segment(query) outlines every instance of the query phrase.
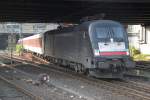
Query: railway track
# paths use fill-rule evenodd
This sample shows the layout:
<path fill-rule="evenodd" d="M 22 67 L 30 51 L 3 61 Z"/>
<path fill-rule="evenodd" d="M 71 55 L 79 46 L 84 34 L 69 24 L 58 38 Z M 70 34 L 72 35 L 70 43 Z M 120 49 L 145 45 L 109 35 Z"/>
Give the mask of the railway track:
<path fill-rule="evenodd" d="M 113 83 L 120 86 L 124 86 L 130 88 L 130 89 L 134 89 L 138 91 L 142 92 L 149 96 L 150 94 L 150 86 L 140 83 L 134 82 L 135 81 L 130 81 L 122 80 L 118 81 L 112 80 L 114 81 L 110 81 Z"/>
<path fill-rule="evenodd" d="M 139 90 L 139 91 L 147 92 L 149 94 L 150 93 L 150 86 L 149 85 L 143 84 L 142 83 L 136 82 L 135 81 L 130 81 L 130 80 L 120 80 L 120 81 L 119 80 L 118 81 L 107 81 L 107 82 L 112 82 L 119 85 L 120 84 L 120 85 L 123 85 L 127 87 L 132 88 Z M 38 60 L 48 64 L 48 62 L 40 58 L 38 58 L 38 57 L 34 56 L 35 58 L 37 58 Z M 150 63 L 146 63 L 146 66 L 147 64 L 150 64 Z M 70 71 L 72 71 L 70 70 Z M 60 69 L 60 68 L 59 68 Z M 62 70 L 62 69 L 61 69 Z M 71 72 L 72 73 L 72 72 Z M 73 72 L 74 73 L 74 72 Z"/>
<path fill-rule="evenodd" d="M 126 91 L 125 95 L 128 94 L 132 95 L 130 96 L 134 95 L 142 98 L 146 100 L 150 100 L 150 86 L 142 85 L 144 84 L 137 83 L 133 81 L 127 81 L 125 80 L 121 82 L 122 81 L 118 81 L 112 82 L 104 81 L 97 79 L 99 80 L 91 78 L 79 75 L 77 76 L 82 77 L 82 81 L 84 78 L 84 81 L 88 81 L 89 84 L 89 81 L 87 80 L 95 81 L 93 82 L 98 82 L 95 84 L 93 84 L 98 86 L 100 84 L 96 84 L 99 83 L 101 84 L 102 83 L 104 84 L 102 85 L 107 84 L 107 89 L 110 88 L 112 89 L 112 87 L 117 87 L 118 85 L 121 87 L 118 89 L 122 89 L 122 91 Z M 54 70 L 56 68 L 57 71 L 59 69 L 60 71 L 60 68 L 57 69 L 55 66 Z M 39 59 L 40 61 L 44 61 L 40 58 Z M 74 73 L 72 72 L 72 70 L 70 74 Z M 63 71 L 66 72 L 66 71 L 67 70 Z M 37 56 L 36 58 L 38 59 Z M 109 88 L 108 86 L 109 83 Z M 130 92 L 132 91 L 133 93 Z M 61 70 L 63 70 L 62 68 Z M 118 84 L 116 84 L 117 82 Z"/>
<path fill-rule="evenodd" d="M 136 69 L 143 70 L 145 70 L 150 71 L 150 64 L 149 66 L 145 65 L 136 65 Z"/>
<path fill-rule="evenodd" d="M 0 78 L 0 100 L 10 100 L 10 98 L 13 100 L 32 100 L 34 99 L 30 99 L 32 98 L 26 95 L 20 91 L 19 91 L 13 86 L 8 83 Z"/>
<path fill-rule="evenodd" d="M 57 90 L 52 91 L 49 95 L 53 97 L 52 99 L 50 96 L 51 99 L 46 99 L 47 100 L 51 100 L 55 99 L 53 100 L 57 100 L 61 99 L 60 100 L 64 99 L 62 100 L 68 100 L 69 99 L 70 100 L 70 95 L 69 97 L 70 94 L 72 99 L 72 95 L 74 99 L 72 100 L 86 100 L 86 98 L 82 97 L 78 97 L 78 96 L 68 92 L 62 90 L 63 89 L 58 88 L 58 92 L 57 91 Z M 15 70 L 18 74 L 18 72 L 23 74 L 28 77 L 32 80 L 32 77 L 33 79 L 38 78 L 31 75 L 31 74 L 16 68 L 15 69 L 15 65 L 11 66 L 12 65 L 5 65 L 6 68 L 10 68 L 8 70 L 10 69 Z M 31 64 L 33 62 L 28 61 L 26 63 L 24 60 L 18 59 L 14 58 L 16 59 L 12 59 L 17 62 L 18 61 L 19 62 L 23 62 L 23 64 L 29 64 L 29 62 L 30 62 L 31 65 L 35 67 L 35 65 L 38 63 L 34 64 Z M 38 97 L 32 100 L 45 100 L 45 99 L 45 97 L 43 97 L 45 95 L 40 96 L 42 97 L 37 96 Z M 47 84 L 48 87 L 52 87 L 52 85 L 50 83 L 49 85 Z M 27 80 L 23 78 L 23 80 L 27 82 L 28 84 L 28 80 Z M 4 58 L 8 58 L 9 60 L 9 57 L 5 55 Z M 15 77 L 15 78 L 20 80 L 20 78 L 19 77 Z M 18 63 L 17 66 L 20 66 Z M 62 94 L 65 93 L 66 93 L 66 95 Z M 61 93 L 59 93 L 61 91 L 63 92 Z M 56 99 L 54 98 L 58 98 L 60 99 Z M 0 56 L 1 58 L 2 56 L 3 55 Z M 53 87 L 53 88 L 57 88 L 55 87 Z M 46 90 L 45 90 L 46 92 L 48 91 Z M 8 78 L 10 79 L 9 76 Z M 57 96 L 59 97 L 54 97 Z M 48 97 L 47 97 L 46 98 L 50 98 Z M 46 94 L 45 92 L 44 94 Z M 57 92 L 54 92 L 55 91 Z"/>
<path fill-rule="evenodd" d="M 139 62 L 136 62 L 136 69 L 145 70 L 150 70 L 150 63 L 148 62 L 143 62 L 145 61 L 141 62 L 143 61 Z"/>
<path fill-rule="evenodd" d="M 136 99 L 145 100 L 150 100 L 150 88 L 147 86 L 139 84 L 132 82 L 126 82 L 112 81 L 114 82 L 110 81 L 106 81 L 93 78 L 84 76 L 85 75 L 80 75 L 73 72 L 69 70 L 67 70 L 67 71 L 60 67 L 54 66 L 50 68 L 46 67 L 41 67 L 36 64 L 30 63 L 28 63 L 34 66 L 39 69 L 41 69 L 47 71 L 53 71 L 53 72 L 68 76 L 73 78 L 76 79 L 86 82 L 89 84 L 95 85 L 95 86 L 106 89 L 107 90 L 109 90 L 116 94 L 121 95 L 123 95 L 136 98 Z"/>
<path fill-rule="evenodd" d="M 37 96 L 36 96 L 29 91 L 19 86 L 12 82 L 8 79 L 0 75 L 0 80 L 2 80 L 14 87 L 19 91 L 29 97 L 30 99 L 27 100 L 43 100 L 43 99 Z"/>

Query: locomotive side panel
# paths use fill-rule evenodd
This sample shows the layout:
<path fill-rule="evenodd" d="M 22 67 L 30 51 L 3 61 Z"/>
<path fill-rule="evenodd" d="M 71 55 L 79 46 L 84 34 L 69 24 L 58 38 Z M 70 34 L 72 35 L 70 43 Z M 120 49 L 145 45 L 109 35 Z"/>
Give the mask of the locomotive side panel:
<path fill-rule="evenodd" d="M 80 64 L 81 63 L 86 67 L 84 68 L 89 68 L 93 67 L 91 64 L 91 63 L 93 56 L 91 44 L 89 37 L 88 31 L 83 31 L 85 32 L 80 32 L 81 43 L 80 44 L 80 59 L 81 57 L 80 62 L 81 60 Z"/>
<path fill-rule="evenodd" d="M 79 54 L 79 41 L 78 34 L 76 33 L 70 32 L 72 33 L 64 33 L 58 34 L 54 34 L 54 56 L 57 58 L 59 58 L 75 62 L 77 62 L 77 61 Z"/>
<path fill-rule="evenodd" d="M 91 67 L 92 51 L 91 47 L 90 47 L 91 45 L 89 40 L 89 36 L 87 30 L 86 32 L 84 31 L 77 31 L 75 32 L 71 32 L 61 33 L 57 34 L 57 32 L 53 34 L 52 33 L 54 32 L 50 32 L 46 34 L 45 35 L 45 55 L 48 56 L 53 57 L 57 59 L 61 59 L 69 61 L 76 63 L 79 63 L 84 65 L 86 69 L 87 67 L 89 68 Z"/>
<path fill-rule="evenodd" d="M 53 52 L 55 51 L 53 51 L 54 49 L 54 37 L 53 39 L 54 35 L 53 34 L 49 34 L 47 33 L 45 34 L 44 35 L 44 44 L 45 42 L 44 47 L 44 54 L 45 56 L 49 56 L 54 57 L 53 53 L 54 54 Z"/>

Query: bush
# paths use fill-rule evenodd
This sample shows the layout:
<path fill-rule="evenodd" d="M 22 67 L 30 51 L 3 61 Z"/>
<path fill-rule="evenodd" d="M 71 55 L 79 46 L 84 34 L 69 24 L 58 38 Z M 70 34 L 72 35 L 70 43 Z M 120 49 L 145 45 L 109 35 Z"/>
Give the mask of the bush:
<path fill-rule="evenodd" d="M 132 46 L 131 48 L 131 46 L 129 47 L 131 55 L 135 61 L 149 61 L 150 59 L 150 55 L 142 54 L 141 53 L 139 50 Z"/>
<path fill-rule="evenodd" d="M 141 53 L 139 50 L 132 46 L 129 47 L 130 51 L 132 57 L 133 56 L 137 55 Z"/>
<path fill-rule="evenodd" d="M 18 44 L 16 46 L 16 52 L 20 54 L 22 52 L 23 48 L 23 46 Z"/>

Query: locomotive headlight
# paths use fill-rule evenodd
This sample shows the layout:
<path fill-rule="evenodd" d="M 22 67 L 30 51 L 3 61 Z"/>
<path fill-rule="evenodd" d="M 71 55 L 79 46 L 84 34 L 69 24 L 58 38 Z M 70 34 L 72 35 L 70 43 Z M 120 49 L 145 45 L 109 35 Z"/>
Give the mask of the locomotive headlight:
<path fill-rule="evenodd" d="M 101 55 L 99 54 L 99 50 L 97 49 L 94 50 L 94 55 L 97 56 Z"/>
<path fill-rule="evenodd" d="M 129 51 L 127 51 L 126 54 L 129 55 Z"/>
<path fill-rule="evenodd" d="M 130 55 L 129 50 L 127 48 L 126 55 Z"/>
<path fill-rule="evenodd" d="M 115 42 L 114 41 L 114 39 L 112 38 L 110 38 L 111 43 Z"/>

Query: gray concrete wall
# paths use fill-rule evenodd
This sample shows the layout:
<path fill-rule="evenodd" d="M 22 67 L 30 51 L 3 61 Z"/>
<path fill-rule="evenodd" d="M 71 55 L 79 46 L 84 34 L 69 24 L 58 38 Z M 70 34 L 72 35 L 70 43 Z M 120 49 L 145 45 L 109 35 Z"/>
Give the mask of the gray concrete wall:
<path fill-rule="evenodd" d="M 145 27 L 143 26 L 139 26 L 141 25 L 137 26 L 129 26 L 127 30 L 129 39 L 129 43 L 130 45 L 135 47 L 135 48 L 139 49 L 142 54 L 150 54 L 150 26 Z"/>
<path fill-rule="evenodd" d="M 134 34 L 132 35 L 128 35 L 129 45 L 130 46 L 134 47 L 138 49 L 140 49 L 139 38 L 138 34 Z"/>
<path fill-rule="evenodd" d="M 9 32 L 18 33 L 34 33 L 35 34 L 40 33 L 44 33 L 46 31 L 56 29 L 58 26 L 58 24 L 52 23 L 0 23 L 0 33 L 11 33 Z"/>
<path fill-rule="evenodd" d="M 142 30 L 142 29 L 141 25 L 128 25 L 127 31 L 128 35 L 129 45 L 134 47 L 138 49 L 140 49 L 140 45 L 139 47 L 140 44 L 139 43 Z"/>

